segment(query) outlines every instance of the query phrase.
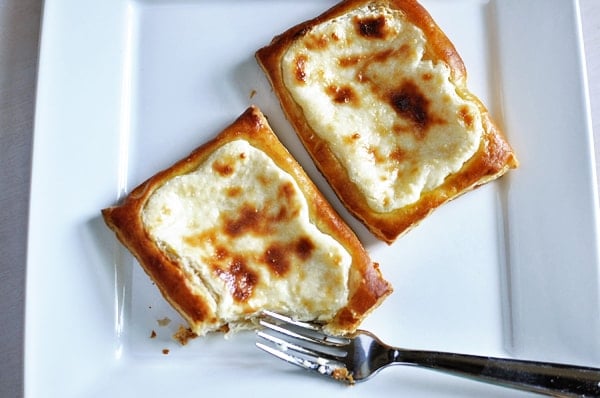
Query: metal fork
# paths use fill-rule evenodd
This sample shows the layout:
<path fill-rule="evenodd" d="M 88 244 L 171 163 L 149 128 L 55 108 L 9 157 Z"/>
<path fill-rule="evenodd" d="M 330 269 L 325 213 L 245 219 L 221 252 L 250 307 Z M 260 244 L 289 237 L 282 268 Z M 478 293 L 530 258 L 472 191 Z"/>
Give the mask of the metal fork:
<path fill-rule="evenodd" d="M 281 359 L 305 369 L 351 384 L 366 380 L 387 366 L 399 364 L 418 366 L 497 385 L 559 397 L 600 397 L 600 369 L 562 364 L 469 355 L 441 352 L 410 350 L 389 346 L 383 343 L 374 335 L 365 331 L 358 331 L 349 337 L 338 337 L 323 333 L 318 325 L 299 321 L 266 310 L 259 322 L 265 329 L 257 331 L 257 347 Z"/>

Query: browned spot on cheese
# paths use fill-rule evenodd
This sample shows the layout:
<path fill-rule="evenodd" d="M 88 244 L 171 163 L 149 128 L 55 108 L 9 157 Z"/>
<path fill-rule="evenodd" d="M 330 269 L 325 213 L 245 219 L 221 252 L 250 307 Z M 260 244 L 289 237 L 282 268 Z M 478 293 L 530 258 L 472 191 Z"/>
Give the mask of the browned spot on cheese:
<path fill-rule="evenodd" d="M 241 195 L 243 191 L 242 187 L 238 186 L 232 186 L 234 187 L 230 187 L 226 188 L 226 192 L 225 192 L 227 196 L 232 198 L 237 197 Z"/>
<path fill-rule="evenodd" d="M 394 51 L 392 49 L 388 49 L 375 53 L 372 58 L 374 62 L 378 62 L 383 63 L 387 61 L 388 59 L 394 55 Z"/>
<path fill-rule="evenodd" d="M 315 304 L 314 300 L 311 298 L 303 298 L 301 301 L 303 307 L 307 309 L 305 310 L 312 312 L 316 311 Z"/>
<path fill-rule="evenodd" d="M 272 243 L 266 250 L 262 259 L 273 272 L 276 276 L 281 276 L 285 275 L 288 271 L 290 267 L 290 260 L 288 256 L 286 248 L 282 244 L 278 243 Z"/>
<path fill-rule="evenodd" d="M 270 244 L 263 254 L 261 259 L 277 277 L 282 277 L 287 273 L 291 267 L 292 256 L 304 261 L 309 259 L 315 249 L 315 243 L 307 236 L 302 236 L 295 241 L 287 242 L 274 242 Z"/>
<path fill-rule="evenodd" d="M 360 138 L 361 137 L 359 133 L 357 132 L 354 133 L 350 135 L 347 135 L 343 136 L 343 139 L 346 144 L 355 144 Z"/>
<path fill-rule="evenodd" d="M 356 17 L 355 22 L 358 33 L 362 36 L 366 38 L 373 39 L 385 39 L 387 31 L 386 26 L 385 16 L 381 15 L 377 16 L 362 18 Z"/>
<path fill-rule="evenodd" d="M 367 148 L 367 152 L 371 154 L 377 164 L 385 162 L 386 158 L 380 153 L 379 149 L 375 146 L 370 146 Z"/>
<path fill-rule="evenodd" d="M 406 151 L 399 147 L 396 147 L 390 154 L 390 158 L 396 161 L 397 162 L 401 162 L 405 160 L 407 156 L 407 155 Z"/>
<path fill-rule="evenodd" d="M 421 76 L 422 80 L 426 81 L 430 81 L 433 77 L 433 75 L 431 73 L 427 72 L 425 73 Z"/>
<path fill-rule="evenodd" d="M 183 242 L 190 246 L 195 247 L 200 247 L 207 243 L 208 243 L 214 240 L 214 231 L 208 230 L 196 234 L 183 237 Z"/>
<path fill-rule="evenodd" d="M 285 199 L 286 201 L 290 201 L 293 197 L 295 194 L 294 185 L 290 182 L 286 182 L 282 184 L 281 184 L 278 191 L 280 200 L 281 199 Z"/>
<path fill-rule="evenodd" d="M 469 108 L 467 106 L 463 106 L 459 109 L 458 114 L 459 116 L 466 126 L 471 129 L 473 126 L 474 119 L 473 115 L 469 112 Z"/>
<path fill-rule="evenodd" d="M 247 234 L 258 236 L 273 234 L 282 224 L 290 220 L 296 216 L 300 210 L 299 206 L 293 206 L 293 197 L 295 194 L 294 186 L 290 182 L 282 184 L 279 188 L 277 200 L 270 200 L 263 203 L 260 209 L 249 203 L 242 204 L 235 214 L 227 213 L 222 213 L 220 217 L 222 225 L 222 233 L 228 237 L 235 238 Z"/>
<path fill-rule="evenodd" d="M 261 216 L 259 211 L 253 206 L 249 204 L 244 204 L 241 208 L 238 217 L 231 219 L 226 219 L 224 225 L 224 231 L 227 235 L 235 237 L 255 229 L 258 227 Z"/>
<path fill-rule="evenodd" d="M 261 185 L 266 186 L 270 185 L 272 181 L 270 178 L 263 174 L 261 174 L 256 177 Z"/>
<path fill-rule="evenodd" d="M 312 254 L 315 248 L 315 246 L 311 239 L 307 236 L 303 236 L 298 239 L 295 244 L 295 252 L 298 257 L 303 260 L 307 260 Z"/>
<path fill-rule="evenodd" d="M 247 265 L 244 258 L 238 256 L 233 258 L 226 270 L 216 266 L 215 265 L 214 269 L 218 276 L 225 282 L 230 293 L 235 300 L 240 301 L 246 301 L 252 294 L 254 289 L 258 282 L 258 277 Z"/>
<path fill-rule="evenodd" d="M 350 56 L 339 58 L 338 61 L 339 66 L 346 68 L 347 67 L 351 67 L 356 65 L 364 59 L 364 57 L 355 55 L 354 56 Z"/>
<path fill-rule="evenodd" d="M 190 246 L 197 247 L 201 245 L 203 241 L 201 234 L 197 234 L 199 235 L 184 236 L 183 239 L 184 243 L 185 243 Z"/>
<path fill-rule="evenodd" d="M 230 162 L 225 161 L 227 160 L 218 160 L 213 163 L 212 168 L 215 172 L 224 177 L 233 174 L 234 170 L 235 170 L 233 164 Z"/>
<path fill-rule="evenodd" d="M 288 220 L 290 217 L 290 215 L 288 207 L 284 205 L 281 205 L 278 211 L 274 217 L 271 219 L 275 222 L 282 222 Z"/>
<path fill-rule="evenodd" d="M 307 56 L 303 54 L 299 54 L 295 59 L 294 64 L 294 69 L 296 80 L 301 83 L 305 83 L 306 81 L 306 74 L 305 67 L 308 60 Z"/>
<path fill-rule="evenodd" d="M 310 50 L 321 50 L 325 48 L 326 48 L 329 43 L 329 38 L 325 35 L 309 35 L 311 36 L 307 36 L 305 40 L 306 48 Z"/>
<path fill-rule="evenodd" d="M 278 195 L 278 199 L 280 199 L 291 200 L 295 194 L 293 184 L 290 182 L 284 182 L 279 186 Z"/>
<path fill-rule="evenodd" d="M 327 94 L 333 99 L 333 101 L 339 104 L 355 104 L 359 101 L 353 89 L 349 86 L 345 86 L 329 85 L 326 89 Z"/>
<path fill-rule="evenodd" d="M 217 246 L 214 250 L 214 258 L 218 260 L 224 260 L 229 256 L 229 252 L 226 248 L 221 246 Z"/>
<path fill-rule="evenodd" d="M 398 135 L 411 132 L 412 130 L 410 127 L 410 126 L 402 124 L 395 123 L 392 127 L 392 131 Z"/>
<path fill-rule="evenodd" d="M 397 50 L 399 54 L 403 56 L 407 56 L 407 54 L 412 52 L 414 51 L 414 47 L 413 47 L 408 44 L 405 43 L 403 44 Z"/>
<path fill-rule="evenodd" d="M 423 138 L 425 131 L 431 123 L 431 118 L 429 114 L 429 106 L 430 102 L 420 90 L 417 85 L 410 81 L 405 81 L 398 89 L 390 91 L 388 99 L 394 110 L 402 117 L 410 121 L 416 129 L 414 133 L 417 138 Z"/>

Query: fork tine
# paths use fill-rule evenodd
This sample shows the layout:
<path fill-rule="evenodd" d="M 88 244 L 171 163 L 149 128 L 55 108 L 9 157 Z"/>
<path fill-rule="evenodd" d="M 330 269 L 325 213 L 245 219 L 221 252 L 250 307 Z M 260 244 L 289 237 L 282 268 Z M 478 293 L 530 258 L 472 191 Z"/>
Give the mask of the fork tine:
<path fill-rule="evenodd" d="M 301 367 L 301 368 L 318 372 L 322 374 L 328 374 L 328 369 L 332 367 L 328 365 L 327 367 L 328 363 L 319 363 L 319 361 L 314 359 L 305 358 L 287 353 L 259 342 L 255 342 L 256 346 L 260 349 L 270 354 L 291 364 Z M 340 364 L 336 364 L 335 367 L 338 368 L 345 367 Z"/>
<path fill-rule="evenodd" d="M 283 326 L 267 320 L 263 318 L 259 320 L 259 324 L 266 328 L 296 339 L 316 344 L 320 344 L 332 347 L 342 347 L 350 343 L 350 339 L 346 338 L 328 335 L 322 332 L 318 326 L 308 323 L 294 320 L 279 314 L 264 311 L 264 315 L 275 319 L 283 323 Z"/>
<path fill-rule="evenodd" d="M 272 347 L 257 341 L 255 344 L 258 348 L 276 357 L 301 368 L 334 378 L 334 379 L 348 383 L 351 383 L 351 379 L 341 378 L 337 375 L 345 375 L 349 373 L 345 364 L 336 360 L 331 360 L 320 357 L 315 357 L 312 355 L 304 353 L 303 351 L 310 351 L 298 346 L 294 346 L 299 348 L 304 355 L 293 354 L 282 350 L 283 347 L 290 348 L 290 344 L 282 340 L 285 344 L 285 346 L 276 345 L 276 347 Z M 271 341 L 271 339 L 266 340 Z"/>
<path fill-rule="evenodd" d="M 267 321 L 261 319 L 259 322 L 260 325 L 266 328 L 290 337 L 300 340 L 310 342 L 315 344 L 319 344 L 322 340 L 317 338 L 312 337 L 304 334 L 298 333 L 292 330 Z"/>
<path fill-rule="evenodd" d="M 285 340 L 268 333 L 261 331 L 256 331 L 257 336 L 274 344 L 281 352 L 285 352 L 289 350 L 302 354 L 314 357 L 319 364 L 324 364 L 324 361 L 342 361 L 346 355 L 345 351 L 337 350 L 344 355 L 338 355 L 332 352 L 328 352 L 320 349 L 304 347 Z"/>
<path fill-rule="evenodd" d="M 354 384 L 353 371 L 347 367 L 348 347 L 352 345 L 352 338 L 332 336 L 322 332 L 319 326 L 313 324 L 294 320 L 286 316 L 264 310 L 262 318 L 258 321 L 265 329 L 256 333 L 266 344 L 260 341 L 254 342 L 258 348 L 272 355 L 289 363 L 348 384 Z M 298 344 L 291 342 L 295 340 Z"/>
<path fill-rule="evenodd" d="M 312 330 L 316 331 L 320 331 L 319 327 L 311 323 L 299 321 L 293 319 L 284 315 L 267 310 L 262 311 L 263 316 L 267 316 L 271 318 L 276 319 L 285 323 Z"/>

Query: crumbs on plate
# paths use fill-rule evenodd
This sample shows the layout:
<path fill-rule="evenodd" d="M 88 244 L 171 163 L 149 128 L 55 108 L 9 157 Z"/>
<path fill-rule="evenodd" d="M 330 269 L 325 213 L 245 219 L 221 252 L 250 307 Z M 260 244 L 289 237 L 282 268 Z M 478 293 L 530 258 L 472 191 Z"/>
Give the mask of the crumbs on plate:
<path fill-rule="evenodd" d="M 193 339 L 197 337 L 197 334 L 193 332 L 190 328 L 187 328 L 182 325 L 180 325 L 178 331 L 173 334 L 173 338 L 177 341 L 182 345 L 186 345 L 190 339 Z"/>

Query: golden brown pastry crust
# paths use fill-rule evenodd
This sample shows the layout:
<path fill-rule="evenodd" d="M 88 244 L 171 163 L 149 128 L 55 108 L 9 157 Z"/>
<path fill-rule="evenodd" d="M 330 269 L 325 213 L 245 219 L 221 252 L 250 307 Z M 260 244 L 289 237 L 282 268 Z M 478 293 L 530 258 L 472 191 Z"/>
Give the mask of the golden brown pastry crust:
<path fill-rule="evenodd" d="M 202 296 L 194 294 L 178 262 L 161 251 L 147 233 L 142 222 L 142 211 L 148 199 L 156 189 L 170 179 L 194 171 L 212 153 L 221 146 L 236 139 L 242 139 L 269 155 L 277 165 L 293 177 L 307 199 L 311 221 L 323 232 L 328 234 L 343 245 L 353 258 L 350 273 L 349 284 L 350 298 L 348 303 L 327 326 L 328 330 L 338 333 L 352 332 L 369 312 L 377 306 L 391 291 L 390 285 L 382 278 L 377 265 L 371 261 L 368 254 L 354 234 L 335 212 L 305 173 L 301 167 L 291 156 L 279 141 L 268 125 L 267 121 L 258 108 L 250 107 L 230 126 L 225 129 L 215 138 L 196 149 L 187 157 L 153 176 L 133 190 L 120 205 L 101 210 L 107 225 L 113 230 L 120 241 L 129 249 L 156 284 L 163 295 L 182 316 L 187 320 L 194 331 L 199 330 L 195 326 L 204 322 L 215 323 L 218 315 L 212 312 Z M 228 330 L 228 325 L 222 325 L 221 330 Z"/>
<path fill-rule="evenodd" d="M 392 243 L 395 239 L 415 226 L 440 205 L 474 188 L 502 175 L 511 168 L 517 167 L 518 163 L 512 149 L 480 100 L 466 88 L 466 70 L 462 60 L 454 46 L 438 26 L 427 11 L 415 0 L 346 0 L 336 5 L 319 16 L 291 28 L 273 39 L 271 43 L 257 51 L 256 56 L 258 62 L 265 72 L 280 102 L 284 112 L 319 169 L 326 178 L 344 205 L 379 238 L 388 243 Z M 412 204 L 387 213 L 376 212 L 368 206 L 366 199 L 359 189 L 351 180 L 342 164 L 338 161 L 326 142 L 315 133 L 307 122 L 302 109 L 294 100 L 284 84 L 281 60 L 287 49 L 296 39 L 306 34 L 312 27 L 345 14 L 354 9 L 373 2 L 384 4 L 393 9 L 401 10 L 408 20 L 423 31 L 427 40 L 425 58 L 443 62 L 449 66 L 451 78 L 458 88 L 459 95 L 476 103 L 480 111 L 484 128 L 484 132 L 477 152 L 458 172 L 447 177 L 443 184 L 432 191 L 424 192 L 418 201 Z"/>

